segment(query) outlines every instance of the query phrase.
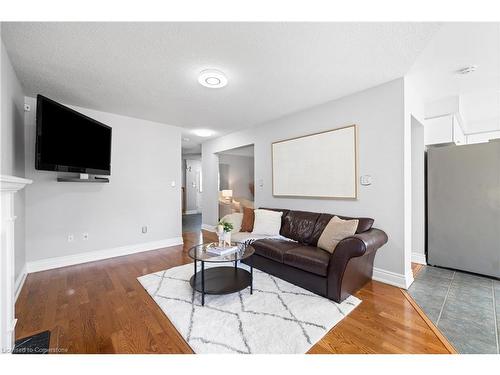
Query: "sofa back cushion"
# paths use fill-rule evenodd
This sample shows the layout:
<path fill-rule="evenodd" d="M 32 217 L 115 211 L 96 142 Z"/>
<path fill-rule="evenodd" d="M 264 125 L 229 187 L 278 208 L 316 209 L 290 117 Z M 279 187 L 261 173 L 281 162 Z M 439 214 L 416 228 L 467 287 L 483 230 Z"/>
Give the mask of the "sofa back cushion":
<path fill-rule="evenodd" d="M 290 210 L 284 217 L 282 226 L 280 234 L 286 237 L 304 244 L 309 244 L 316 224 L 317 220 L 321 214 L 312 212 Z"/>
<path fill-rule="evenodd" d="M 369 218 L 364 218 L 350 217 L 330 214 L 288 210 L 289 209 L 270 208 L 260 207 L 264 209 L 283 212 L 282 219 L 282 224 L 280 234 L 286 237 L 297 241 L 315 246 L 317 246 L 318 240 L 326 226 L 335 215 L 343 220 L 358 219 L 359 221 L 356 233 L 362 233 L 371 229 L 375 219 Z M 299 223 L 301 217 L 304 219 L 304 223 Z M 302 235 L 298 235 L 297 230 L 303 233 Z M 309 234 L 307 227 L 310 226 L 310 232 Z M 297 228 L 303 228 L 300 230 Z"/>
<path fill-rule="evenodd" d="M 334 215 L 339 217 L 340 219 L 347 220 L 357 219 L 359 221 L 356 233 L 362 233 L 367 231 L 371 229 L 375 219 L 363 217 L 348 217 L 346 216 Z"/>

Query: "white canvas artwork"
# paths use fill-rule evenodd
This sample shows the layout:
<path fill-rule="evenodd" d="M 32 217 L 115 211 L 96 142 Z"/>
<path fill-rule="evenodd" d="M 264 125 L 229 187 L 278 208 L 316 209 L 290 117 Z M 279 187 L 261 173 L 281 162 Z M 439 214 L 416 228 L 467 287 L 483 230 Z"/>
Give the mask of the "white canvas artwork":
<path fill-rule="evenodd" d="M 356 125 L 350 126 L 310 135 L 272 143 L 273 191 L 273 196 L 286 196 L 353 199 L 357 198 L 357 130 Z"/>

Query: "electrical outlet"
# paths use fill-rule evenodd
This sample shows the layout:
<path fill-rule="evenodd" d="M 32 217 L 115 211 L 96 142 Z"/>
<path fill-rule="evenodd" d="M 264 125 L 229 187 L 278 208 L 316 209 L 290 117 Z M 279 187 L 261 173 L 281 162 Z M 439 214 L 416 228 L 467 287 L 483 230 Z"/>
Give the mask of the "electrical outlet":
<path fill-rule="evenodd" d="M 142 233 L 145 234 L 146 234 L 148 229 L 147 226 L 143 226 L 142 229 Z"/>
<path fill-rule="evenodd" d="M 89 236 L 89 234 L 87 233 L 83 233 L 82 236 L 83 241 L 84 240 L 88 240 Z"/>
<path fill-rule="evenodd" d="M 73 242 L 74 240 L 74 236 L 73 234 L 69 234 L 67 237 L 67 241 L 69 242 Z"/>

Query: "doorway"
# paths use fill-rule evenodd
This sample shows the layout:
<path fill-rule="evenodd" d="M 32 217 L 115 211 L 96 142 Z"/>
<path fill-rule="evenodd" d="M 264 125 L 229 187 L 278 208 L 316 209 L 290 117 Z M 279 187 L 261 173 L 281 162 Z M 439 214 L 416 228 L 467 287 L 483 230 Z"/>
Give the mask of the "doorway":
<path fill-rule="evenodd" d="M 201 154 L 183 154 L 182 157 L 182 233 L 199 232 L 201 231 L 202 218 L 201 219 L 202 201 L 202 179 Z"/>
<path fill-rule="evenodd" d="M 243 212 L 244 208 L 254 208 L 254 145 L 243 146 L 218 153 L 219 161 L 219 187 L 218 218 L 220 219 L 226 215 L 233 213 Z"/>

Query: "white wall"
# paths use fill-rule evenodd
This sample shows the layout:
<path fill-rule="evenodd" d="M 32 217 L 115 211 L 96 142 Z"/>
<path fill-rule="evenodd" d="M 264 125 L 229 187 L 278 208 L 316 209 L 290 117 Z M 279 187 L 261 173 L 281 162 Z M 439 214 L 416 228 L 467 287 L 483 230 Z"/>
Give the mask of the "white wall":
<path fill-rule="evenodd" d="M 253 202 L 254 198 L 249 188 L 249 184 L 254 182 L 254 157 L 226 154 L 219 154 L 219 164 L 225 164 L 229 165 L 228 176 L 229 189 L 233 190 L 233 198 L 245 198 Z"/>
<path fill-rule="evenodd" d="M 1 46 L 1 160 L 1 174 L 8 175 L 13 175 L 19 177 L 25 177 L 24 156 L 24 96 L 22 88 L 13 68 L 6 50 L 2 41 Z M 14 202 L 14 206 L 16 218 L 15 227 L 15 278 L 17 280 L 21 273 L 25 264 L 25 192 L 22 190 L 15 194 Z"/>
<path fill-rule="evenodd" d="M 113 128 L 110 184 L 82 183 L 65 183 L 56 181 L 57 172 L 39 171 L 34 169 L 36 99 L 26 97 L 26 102 L 31 105 L 31 110 L 25 117 L 26 159 L 26 176 L 34 181 L 26 192 L 26 256 L 28 262 L 120 247 L 138 244 L 166 241 L 178 241 L 181 236 L 181 141 L 181 129 L 168 125 L 76 107 L 71 107 Z M 147 234 L 141 234 L 141 226 L 148 226 Z M 67 234 L 74 234 L 74 242 L 68 242 Z M 89 240 L 81 239 L 84 232 L 89 234 Z M 170 187 L 173 180 L 177 186 Z"/>
<path fill-rule="evenodd" d="M 185 188 L 186 186 L 186 161 L 183 157 L 181 164 L 181 186 Z"/>
<path fill-rule="evenodd" d="M 405 284 L 405 275 L 404 192 L 404 128 L 405 124 L 404 91 L 404 79 L 398 79 L 388 83 L 272 121 L 251 129 L 235 133 L 202 144 L 202 159 L 204 175 L 204 196 L 203 219 L 205 224 L 215 225 L 217 218 L 217 152 L 251 144 L 255 144 L 255 206 L 275 207 L 333 213 L 354 216 L 366 216 L 375 218 L 375 226 L 384 230 L 388 235 L 389 241 L 377 254 L 374 265 L 389 278 L 394 276 L 395 283 Z M 277 198 L 272 196 L 271 143 L 275 141 L 335 128 L 356 123 L 359 128 L 359 175 L 369 174 L 373 176 L 373 184 L 369 186 L 359 186 L 359 198 L 355 200 L 336 200 Z"/>
<path fill-rule="evenodd" d="M 452 121 L 453 123 L 453 142 L 458 145 L 462 145 L 467 144 L 467 138 L 462 128 L 460 118 L 461 118 L 459 114 L 455 114 Z"/>
<path fill-rule="evenodd" d="M 453 115 L 447 115 L 441 117 L 425 120 L 425 144 L 428 145 L 449 143 L 453 142 Z"/>
<path fill-rule="evenodd" d="M 411 129 L 412 147 L 411 151 L 412 155 L 412 164 L 411 168 L 412 180 L 412 225 L 411 238 L 412 244 L 411 248 L 412 252 L 412 261 L 425 264 L 425 194 L 424 155 L 425 151 L 424 140 L 424 126 L 417 120 L 412 117 Z"/>
<path fill-rule="evenodd" d="M 426 113 L 426 108 L 422 93 L 418 90 L 419 78 L 410 73 L 404 77 L 404 103 L 405 107 L 404 158 L 405 213 L 404 217 L 405 229 L 405 248 L 404 257 L 406 281 L 408 287 L 413 281 L 413 273 L 411 267 L 412 261 L 418 260 L 422 263 L 424 248 L 425 230 L 424 215 L 425 217 L 424 194 L 424 168 L 423 170 L 424 150 L 425 146 L 423 140 L 425 129 L 422 129 L 418 126 L 425 123 Z M 415 247 L 419 249 L 414 252 Z"/>
<path fill-rule="evenodd" d="M 469 144 L 488 142 L 490 140 L 499 139 L 500 137 L 500 131 L 492 131 L 490 132 L 482 133 L 467 135 L 466 138 L 466 143 Z"/>
<path fill-rule="evenodd" d="M 463 145 L 468 143 L 468 138 L 463 131 L 461 124 L 461 117 L 459 113 L 458 113 L 425 120 L 424 125 L 425 145 L 444 144 L 451 143 L 453 142 L 458 145 Z"/>

